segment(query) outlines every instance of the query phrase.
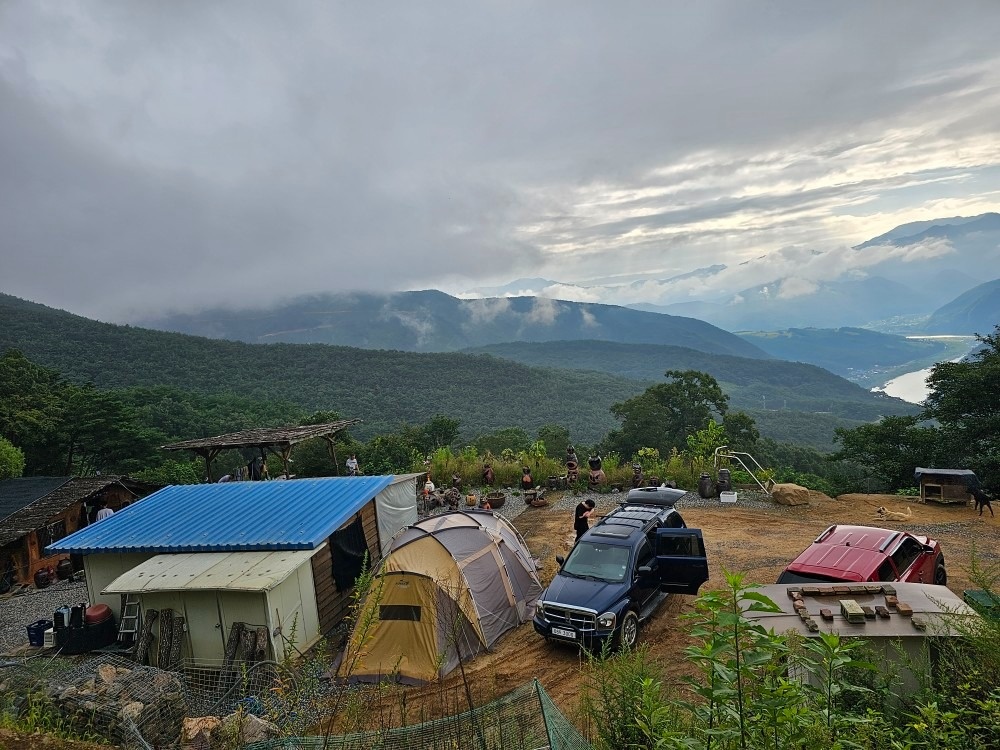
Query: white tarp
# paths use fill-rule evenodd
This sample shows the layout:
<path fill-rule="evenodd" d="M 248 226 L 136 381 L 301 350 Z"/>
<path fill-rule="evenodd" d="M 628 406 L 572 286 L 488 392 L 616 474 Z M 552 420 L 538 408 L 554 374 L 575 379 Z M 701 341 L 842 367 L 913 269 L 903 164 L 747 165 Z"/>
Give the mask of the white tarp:
<path fill-rule="evenodd" d="M 416 481 L 420 474 L 399 476 L 376 496 L 376 509 L 381 552 L 383 557 L 388 553 L 392 538 L 397 532 L 417 522 L 416 493 Z"/>

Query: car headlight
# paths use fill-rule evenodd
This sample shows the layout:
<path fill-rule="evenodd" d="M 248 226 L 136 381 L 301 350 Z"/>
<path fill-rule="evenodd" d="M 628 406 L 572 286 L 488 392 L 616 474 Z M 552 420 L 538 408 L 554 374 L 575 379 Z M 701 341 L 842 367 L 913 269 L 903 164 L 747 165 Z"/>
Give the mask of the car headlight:
<path fill-rule="evenodd" d="M 539 603 L 536 606 L 536 613 L 539 617 L 544 618 L 545 616 L 545 609 L 543 604 Z"/>
<path fill-rule="evenodd" d="M 616 622 L 616 615 L 612 612 L 607 612 L 600 615 L 597 619 L 597 624 L 600 629 L 614 629 Z"/>

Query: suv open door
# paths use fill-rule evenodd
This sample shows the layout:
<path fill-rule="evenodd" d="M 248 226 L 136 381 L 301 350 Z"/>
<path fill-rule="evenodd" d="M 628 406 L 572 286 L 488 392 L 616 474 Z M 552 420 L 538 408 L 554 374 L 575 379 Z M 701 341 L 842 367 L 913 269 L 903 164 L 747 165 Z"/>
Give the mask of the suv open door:
<path fill-rule="evenodd" d="M 697 594 L 700 587 L 709 578 L 707 560 L 701 529 L 685 528 L 657 528 L 655 551 L 660 588 L 663 592 L 687 594 Z"/>

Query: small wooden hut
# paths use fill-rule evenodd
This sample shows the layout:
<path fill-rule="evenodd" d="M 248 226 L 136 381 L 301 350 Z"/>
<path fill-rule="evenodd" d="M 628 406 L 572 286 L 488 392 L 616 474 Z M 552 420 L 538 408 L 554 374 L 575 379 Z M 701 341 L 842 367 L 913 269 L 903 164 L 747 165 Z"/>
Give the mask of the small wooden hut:
<path fill-rule="evenodd" d="M 143 497 L 161 487 L 124 477 L 108 475 L 87 477 L 22 477 L 0 481 L 0 575 L 12 573 L 11 579 L 29 584 L 37 570 L 56 565 L 66 554 L 45 555 L 44 548 L 93 522 L 98 504 L 103 501 L 115 512 L 124 505 Z"/>
<path fill-rule="evenodd" d="M 974 472 L 966 469 L 945 469 L 916 467 L 914 475 L 920 486 L 920 497 L 922 502 L 931 502 L 947 504 L 966 504 L 972 501 L 970 490 L 978 487 L 979 481 Z"/>

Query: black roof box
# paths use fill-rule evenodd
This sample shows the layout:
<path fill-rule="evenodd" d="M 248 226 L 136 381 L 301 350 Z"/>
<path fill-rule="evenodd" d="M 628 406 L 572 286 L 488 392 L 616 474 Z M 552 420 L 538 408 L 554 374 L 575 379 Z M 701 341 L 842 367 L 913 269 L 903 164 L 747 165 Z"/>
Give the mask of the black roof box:
<path fill-rule="evenodd" d="M 671 507 L 686 494 L 685 489 L 662 487 L 646 487 L 629 489 L 626 502 L 632 504 L 652 505 L 662 507 Z"/>

